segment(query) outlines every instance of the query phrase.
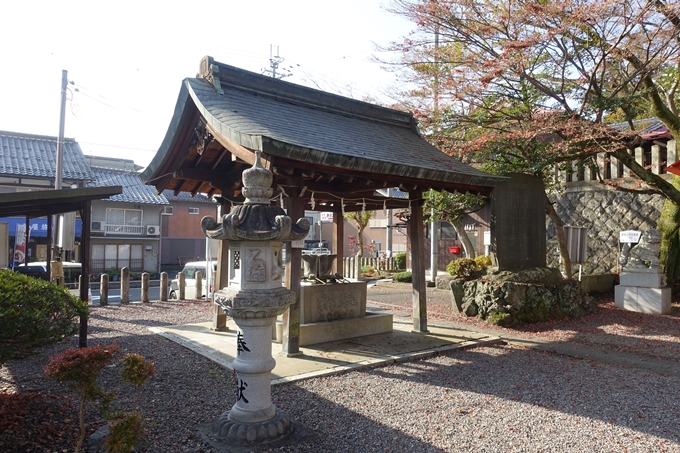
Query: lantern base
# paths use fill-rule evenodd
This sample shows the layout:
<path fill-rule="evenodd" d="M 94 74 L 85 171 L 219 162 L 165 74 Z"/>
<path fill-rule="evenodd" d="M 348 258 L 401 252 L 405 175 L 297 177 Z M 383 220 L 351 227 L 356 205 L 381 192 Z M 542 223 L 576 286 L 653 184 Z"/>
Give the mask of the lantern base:
<path fill-rule="evenodd" d="M 218 441 L 237 446 L 254 446 L 271 443 L 285 438 L 293 432 L 295 427 L 289 416 L 283 411 L 276 409 L 275 416 L 268 420 L 254 423 L 250 423 L 233 421 L 229 419 L 229 412 L 226 412 L 213 422 L 209 435 Z"/>

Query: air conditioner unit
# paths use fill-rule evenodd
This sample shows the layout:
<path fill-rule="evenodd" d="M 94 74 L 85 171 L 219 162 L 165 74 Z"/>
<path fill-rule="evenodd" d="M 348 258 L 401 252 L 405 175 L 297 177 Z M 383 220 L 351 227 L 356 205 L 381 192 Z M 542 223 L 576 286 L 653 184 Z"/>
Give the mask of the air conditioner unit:
<path fill-rule="evenodd" d="M 151 225 L 153 226 L 148 226 L 146 227 L 147 235 L 152 236 L 156 236 L 160 235 L 160 226 L 156 225 Z"/>
<path fill-rule="evenodd" d="M 103 232 L 104 230 L 104 222 L 102 221 L 92 221 L 91 224 L 91 232 Z"/>

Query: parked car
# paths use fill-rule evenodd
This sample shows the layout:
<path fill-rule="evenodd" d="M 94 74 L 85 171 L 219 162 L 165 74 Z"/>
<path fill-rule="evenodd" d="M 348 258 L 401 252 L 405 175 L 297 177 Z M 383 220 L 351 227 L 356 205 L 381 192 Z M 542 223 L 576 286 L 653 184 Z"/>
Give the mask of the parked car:
<path fill-rule="evenodd" d="M 80 297 L 79 287 L 78 289 L 79 278 L 82 273 L 82 264 L 75 262 L 62 262 L 62 266 L 64 277 L 64 285 L 73 296 Z M 39 279 L 48 280 L 47 266 L 47 262 L 33 262 L 25 264 L 21 264 L 14 267 L 14 271 Z M 92 295 L 88 284 L 88 301 L 92 301 Z"/>
<path fill-rule="evenodd" d="M 208 277 L 206 271 L 206 261 L 199 261 L 186 263 L 182 271 L 185 275 L 185 299 L 196 299 L 196 272 L 201 270 L 203 277 L 203 283 L 202 298 L 206 298 L 206 294 L 212 293 L 212 285 L 208 288 Z M 171 281 L 168 295 L 169 299 L 179 299 L 179 278 L 176 278 Z M 217 261 L 212 261 L 211 282 L 217 270 Z"/>

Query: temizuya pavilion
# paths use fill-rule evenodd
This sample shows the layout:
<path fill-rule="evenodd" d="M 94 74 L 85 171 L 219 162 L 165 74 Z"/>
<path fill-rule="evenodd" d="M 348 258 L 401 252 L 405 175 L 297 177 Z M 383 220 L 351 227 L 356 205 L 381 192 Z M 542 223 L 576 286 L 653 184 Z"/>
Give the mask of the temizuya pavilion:
<path fill-rule="evenodd" d="M 274 203 L 284 203 L 288 216 L 295 220 L 304 217 L 304 210 L 320 210 L 334 212 L 332 247 L 337 256 L 336 265 L 343 261 L 343 212 L 411 208 L 409 224 L 413 278 L 413 305 L 414 331 L 427 331 L 427 324 L 422 193 L 430 189 L 488 194 L 506 178 L 493 176 L 464 164 L 432 146 L 420 136 L 415 119 L 411 114 L 301 86 L 216 62 L 210 57 L 203 57 L 197 77 L 183 80 L 174 113 L 165 138 L 152 162 L 142 174 L 142 179 L 159 191 L 168 190 L 215 195 L 227 213 L 231 204 L 243 203 L 242 172 L 255 164 L 255 151 L 261 152 L 263 166 L 273 173 Z M 299 353 L 300 306 L 298 301 L 284 315 L 283 352 L 289 354 Z M 299 295 L 301 275 L 301 250 L 287 243 L 286 286 Z M 228 253 L 221 250 L 215 287 L 226 285 Z M 409 194 L 408 199 L 387 198 L 378 194 L 375 190 L 394 187 Z"/>

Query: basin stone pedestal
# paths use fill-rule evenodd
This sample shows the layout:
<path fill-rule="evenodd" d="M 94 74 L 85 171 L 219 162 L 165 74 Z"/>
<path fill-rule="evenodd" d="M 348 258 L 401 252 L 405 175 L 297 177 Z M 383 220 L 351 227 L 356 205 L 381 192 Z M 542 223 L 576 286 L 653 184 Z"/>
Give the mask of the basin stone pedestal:
<path fill-rule="evenodd" d="M 639 312 L 655 314 L 671 314 L 671 288 L 667 287 L 666 276 L 661 270 L 660 265 L 659 254 L 662 237 L 659 230 L 648 230 L 641 234 L 641 241 L 633 247 L 629 243 L 625 244 L 619 258 L 619 263 L 624 265 L 620 275 L 620 284 L 615 287 L 615 307 Z"/>
<path fill-rule="evenodd" d="M 620 275 L 620 285 L 615 286 L 615 305 L 616 307 L 639 312 L 655 314 L 671 314 L 671 288 L 666 286 L 666 278 L 664 273 L 652 273 L 630 272 L 622 271 Z"/>

